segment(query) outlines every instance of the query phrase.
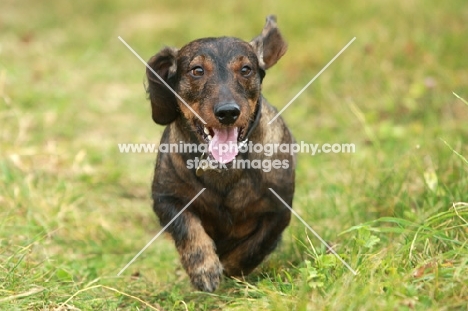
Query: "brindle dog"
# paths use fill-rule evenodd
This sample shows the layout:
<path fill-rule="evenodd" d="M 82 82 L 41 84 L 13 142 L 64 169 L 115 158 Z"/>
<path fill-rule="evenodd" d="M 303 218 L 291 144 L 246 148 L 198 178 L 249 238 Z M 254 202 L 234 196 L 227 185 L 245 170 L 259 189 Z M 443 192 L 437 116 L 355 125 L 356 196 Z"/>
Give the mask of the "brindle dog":
<path fill-rule="evenodd" d="M 148 92 L 151 103 L 153 121 L 161 125 L 167 125 L 160 144 L 177 144 L 183 143 L 209 144 L 209 150 L 205 153 L 200 152 L 158 153 L 152 187 L 153 207 L 162 225 L 167 225 L 203 188 L 207 188 L 167 229 L 174 239 L 182 264 L 189 276 L 193 285 L 199 290 L 212 292 L 217 288 L 223 273 L 229 276 L 240 276 L 249 274 L 269 254 L 275 249 L 281 238 L 281 234 L 290 222 L 290 210 L 272 194 L 269 188 L 273 189 L 291 206 L 294 192 L 295 160 L 290 154 L 277 152 L 270 156 L 250 150 L 239 152 L 241 148 L 225 152 L 223 157 L 217 148 L 224 144 L 292 144 L 293 137 L 282 119 L 278 117 L 271 125 L 267 124 L 278 112 L 261 96 L 261 86 L 266 70 L 275 64 L 286 52 L 287 47 L 277 27 L 275 16 L 268 16 L 262 33 L 250 42 L 231 37 L 207 38 L 196 40 L 186 45 L 179 50 L 167 47 L 151 58 L 148 65 L 206 122 L 206 125 L 147 68 Z M 282 165 L 268 172 L 264 169 L 235 167 L 232 163 L 240 160 L 249 161 L 279 160 Z M 210 169 L 205 166 L 190 165 L 195 158 L 225 165 L 223 169 Z"/>

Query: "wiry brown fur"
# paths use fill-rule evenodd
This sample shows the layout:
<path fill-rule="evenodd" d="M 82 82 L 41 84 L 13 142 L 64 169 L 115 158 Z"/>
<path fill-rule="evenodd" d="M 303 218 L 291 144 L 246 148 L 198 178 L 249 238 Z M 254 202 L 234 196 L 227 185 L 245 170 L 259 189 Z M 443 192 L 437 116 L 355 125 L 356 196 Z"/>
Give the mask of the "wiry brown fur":
<path fill-rule="evenodd" d="M 183 265 L 195 287 L 204 291 L 214 291 L 219 284 L 223 272 L 229 276 L 247 275 L 270 253 L 274 250 L 281 238 L 281 234 L 290 221 L 290 212 L 267 188 L 272 188 L 289 204 L 293 204 L 295 159 L 287 153 L 277 153 L 270 157 L 257 153 L 239 153 L 236 159 L 287 160 L 290 167 L 266 172 L 260 169 L 243 169 L 231 168 L 220 171 L 208 170 L 201 176 L 195 175 L 196 168 L 187 169 L 187 161 L 201 156 L 201 153 L 159 153 L 152 187 L 153 207 L 162 225 L 166 224 L 203 188 L 207 189 L 168 228 L 168 232 L 172 235 Z M 277 118 L 271 125 L 266 124 L 278 113 L 261 95 L 261 83 L 267 69 L 276 63 L 286 51 L 286 46 L 276 25 L 276 18 L 270 16 L 261 35 L 249 43 L 230 37 L 199 39 L 188 44 L 179 50 L 167 47 L 151 58 L 149 64 L 207 123 L 208 127 L 220 128 L 230 126 L 249 128 L 255 118 L 258 105 L 262 105 L 260 119 L 248 139 L 256 144 L 279 143 L 293 143 L 293 137 L 281 118 Z M 149 97 L 151 101 L 153 119 L 157 124 L 167 125 L 161 140 L 161 144 L 196 143 L 204 143 L 196 129 L 200 124 L 196 116 L 167 89 L 151 71 L 147 70 Z M 232 125 L 221 124 L 213 112 L 215 108 L 226 102 L 232 102 L 239 106 L 240 114 Z M 200 78 L 190 73 L 197 65 L 205 70 Z M 240 72 L 245 65 L 252 69 L 252 74 L 244 76 Z"/>

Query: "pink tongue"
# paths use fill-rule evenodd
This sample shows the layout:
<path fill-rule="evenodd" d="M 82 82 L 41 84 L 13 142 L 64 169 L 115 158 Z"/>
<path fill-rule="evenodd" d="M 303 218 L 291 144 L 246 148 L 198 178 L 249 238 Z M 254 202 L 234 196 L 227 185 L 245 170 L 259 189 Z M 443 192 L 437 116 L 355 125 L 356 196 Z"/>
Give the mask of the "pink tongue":
<path fill-rule="evenodd" d="M 235 158 L 238 153 L 237 138 L 238 140 L 238 128 L 229 128 L 217 129 L 213 128 L 214 134 L 212 139 L 209 145 L 209 150 L 215 159 L 217 161 L 221 163 L 229 163 Z"/>

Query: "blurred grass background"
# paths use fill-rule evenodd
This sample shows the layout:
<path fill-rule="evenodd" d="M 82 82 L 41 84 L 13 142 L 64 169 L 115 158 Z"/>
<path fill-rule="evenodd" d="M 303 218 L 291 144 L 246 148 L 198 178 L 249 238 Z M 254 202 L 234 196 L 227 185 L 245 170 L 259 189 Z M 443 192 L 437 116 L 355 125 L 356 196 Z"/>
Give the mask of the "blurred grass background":
<path fill-rule="evenodd" d="M 468 299 L 467 203 L 468 175 L 467 171 L 468 107 L 452 93 L 468 99 L 468 7 L 464 1 L 289 1 L 226 2 L 158 1 L 23 1 L 3 0 L 0 7 L 0 308 L 6 310 L 286 310 L 378 310 L 465 310 Z M 159 238 L 119 279 L 114 275 L 160 230 L 150 204 L 150 185 L 155 154 L 120 154 L 117 143 L 158 143 L 163 128 L 152 123 L 143 84 L 144 67 L 117 38 L 121 36 L 146 60 L 166 45 L 178 47 L 199 37 L 230 35 L 250 40 L 261 31 L 266 14 L 277 14 L 279 27 L 289 44 L 288 53 L 267 74 L 262 91 L 271 103 L 281 109 L 353 36 L 356 40 L 283 114 L 297 140 L 312 143 L 356 143 L 356 154 L 300 155 L 294 207 L 360 274 L 353 276 L 294 220 L 286 232 L 282 247 L 252 275 L 244 280 L 226 280 L 215 294 L 193 293 L 170 239 Z"/>

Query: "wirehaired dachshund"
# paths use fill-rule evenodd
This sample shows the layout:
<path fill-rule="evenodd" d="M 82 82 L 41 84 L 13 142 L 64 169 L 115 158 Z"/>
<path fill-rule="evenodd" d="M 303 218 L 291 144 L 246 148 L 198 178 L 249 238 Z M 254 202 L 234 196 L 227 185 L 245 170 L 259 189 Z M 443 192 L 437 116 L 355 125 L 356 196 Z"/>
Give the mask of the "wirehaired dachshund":
<path fill-rule="evenodd" d="M 295 182 L 295 160 L 292 154 L 278 152 L 268 156 L 245 147 L 257 144 L 264 145 L 268 143 L 291 144 L 295 140 L 281 117 L 268 124 L 277 114 L 277 110 L 267 102 L 261 93 L 262 83 L 266 70 L 274 65 L 286 53 L 287 45 L 278 29 L 275 16 L 268 16 L 262 33 L 249 42 L 233 37 L 205 38 L 193 41 L 179 49 L 165 47 L 149 60 L 146 72 L 148 96 L 152 106 L 152 118 L 155 123 L 166 126 L 160 144 L 189 144 L 206 145 L 205 150 L 180 150 L 176 152 L 158 152 L 152 187 L 153 208 L 163 226 L 173 220 L 167 229 L 174 241 L 182 264 L 195 288 L 202 291 L 212 292 L 218 287 L 223 274 L 230 276 L 243 276 L 248 274 L 262 262 L 277 246 L 284 230 L 290 222 L 291 212 L 268 188 L 273 189 L 288 205 L 292 205 Z M 206 189 L 178 216 L 174 218 L 202 189 Z M 273 170 L 264 170 L 257 165 L 272 164 Z M 233 164 L 241 161 L 242 167 Z"/>

